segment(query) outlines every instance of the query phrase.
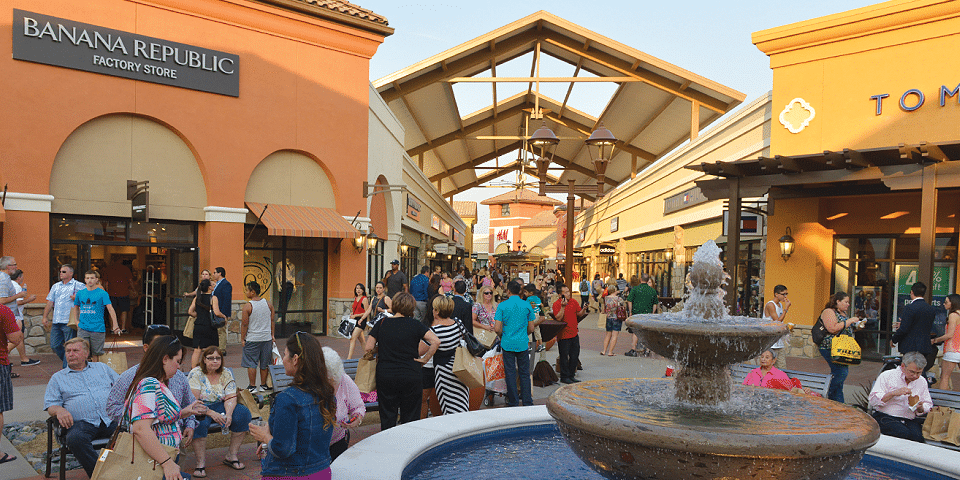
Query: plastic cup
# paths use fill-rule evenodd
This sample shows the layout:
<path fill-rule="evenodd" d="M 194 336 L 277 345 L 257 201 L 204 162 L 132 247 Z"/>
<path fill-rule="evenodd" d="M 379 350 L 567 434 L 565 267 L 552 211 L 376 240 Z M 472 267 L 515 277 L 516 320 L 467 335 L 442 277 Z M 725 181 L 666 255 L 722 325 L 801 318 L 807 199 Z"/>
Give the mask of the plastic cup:
<path fill-rule="evenodd" d="M 672 377 L 674 372 L 674 367 L 671 365 L 666 366 L 665 377 Z"/>

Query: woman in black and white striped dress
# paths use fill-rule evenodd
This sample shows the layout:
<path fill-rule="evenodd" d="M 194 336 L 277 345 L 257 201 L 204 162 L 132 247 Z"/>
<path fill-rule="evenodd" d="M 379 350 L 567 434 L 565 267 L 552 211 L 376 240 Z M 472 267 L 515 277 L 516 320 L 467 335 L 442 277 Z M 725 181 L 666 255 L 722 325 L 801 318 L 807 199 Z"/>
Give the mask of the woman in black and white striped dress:
<path fill-rule="evenodd" d="M 465 412 L 469 411 L 469 389 L 452 372 L 456 348 L 460 346 L 465 330 L 459 322 L 450 318 L 454 308 L 454 303 L 452 298 L 440 295 L 436 297 L 432 303 L 434 321 L 431 328 L 440 340 L 439 348 L 434 356 L 435 384 L 436 391 L 443 414 L 449 414 Z"/>

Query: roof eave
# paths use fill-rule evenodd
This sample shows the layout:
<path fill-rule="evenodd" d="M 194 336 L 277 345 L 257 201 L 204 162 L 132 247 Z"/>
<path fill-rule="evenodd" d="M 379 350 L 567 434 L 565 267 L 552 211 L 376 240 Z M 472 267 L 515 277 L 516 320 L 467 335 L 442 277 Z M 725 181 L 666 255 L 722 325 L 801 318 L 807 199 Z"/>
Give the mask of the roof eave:
<path fill-rule="evenodd" d="M 304 14 L 314 17 L 338 23 L 387 37 L 393 34 L 395 30 L 389 26 L 378 23 L 372 20 L 363 19 L 351 15 L 295 0 L 257 0 L 259 2 Z"/>

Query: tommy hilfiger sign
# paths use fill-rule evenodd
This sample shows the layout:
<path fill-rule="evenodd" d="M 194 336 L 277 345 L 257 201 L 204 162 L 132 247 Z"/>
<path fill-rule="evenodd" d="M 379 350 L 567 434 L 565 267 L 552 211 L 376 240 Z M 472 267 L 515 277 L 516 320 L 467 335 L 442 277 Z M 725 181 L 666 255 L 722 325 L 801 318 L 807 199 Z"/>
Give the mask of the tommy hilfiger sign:
<path fill-rule="evenodd" d="M 239 56 L 217 51 L 72 21 L 55 17 L 14 9 L 13 40 L 13 59 L 21 60 L 189 89 L 236 97 L 239 95 Z"/>

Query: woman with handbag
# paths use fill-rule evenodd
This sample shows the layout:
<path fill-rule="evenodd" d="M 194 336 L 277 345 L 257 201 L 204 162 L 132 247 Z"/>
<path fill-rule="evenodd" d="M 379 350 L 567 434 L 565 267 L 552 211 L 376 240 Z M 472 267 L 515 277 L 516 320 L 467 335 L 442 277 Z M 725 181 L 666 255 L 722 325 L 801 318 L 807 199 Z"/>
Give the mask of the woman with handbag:
<path fill-rule="evenodd" d="M 125 395 L 128 400 L 123 423 L 130 425 L 130 432 L 137 443 L 143 448 L 144 452 L 162 468 L 165 480 L 178 480 L 190 477 L 182 475 L 175 458 L 168 453 L 167 447 L 179 449 L 182 438 L 180 419 L 206 413 L 206 409 L 200 401 L 182 408 L 168 386 L 168 381 L 178 372 L 182 358 L 182 345 L 177 336 L 156 336 L 148 348 Z"/>
<path fill-rule="evenodd" d="M 459 321 L 450 318 L 454 308 L 454 303 L 452 299 L 442 295 L 436 297 L 432 303 L 433 321 L 430 328 L 439 340 L 439 345 L 436 353 L 433 357 L 436 392 L 443 415 L 469 411 L 469 389 L 453 372 L 454 359 L 456 351 L 465 336 L 465 328 Z"/>
<path fill-rule="evenodd" d="M 835 336 L 847 334 L 853 337 L 853 326 L 860 322 L 860 318 L 855 317 L 848 319 L 843 312 L 849 311 L 850 303 L 849 295 L 844 292 L 837 292 L 831 296 L 819 317 L 827 333 L 818 346 L 820 352 L 830 367 L 832 377 L 828 392 L 828 398 L 841 403 L 844 402 L 843 386 L 848 373 L 849 367 L 844 364 L 837 363 L 832 360 L 832 341 Z"/>
<path fill-rule="evenodd" d="M 394 316 L 389 316 L 376 323 L 367 338 L 365 349 L 368 354 L 372 354 L 377 348 L 376 379 L 376 387 L 380 409 L 381 431 L 394 427 L 399 423 L 408 423 L 419 419 L 423 387 L 423 380 L 421 374 L 421 365 L 427 363 L 433 356 L 439 345 L 439 338 L 428 328 L 413 317 L 416 301 L 410 293 L 400 292 L 395 295 L 392 305 Z M 430 346 L 425 353 L 420 352 L 420 345 L 423 340 Z"/>
<path fill-rule="evenodd" d="M 956 294 L 949 294 L 944 301 L 944 308 L 949 312 L 944 335 L 931 340 L 931 344 L 935 345 L 941 342 L 945 342 L 941 367 L 941 379 L 936 388 L 943 390 L 949 390 L 949 384 L 952 373 L 960 363 L 960 295 Z"/>
<path fill-rule="evenodd" d="M 250 432 L 255 439 L 263 444 L 256 450 L 262 461 L 261 475 L 263 480 L 327 480 L 331 479 L 330 462 L 330 443 L 337 412 L 336 390 L 329 378 L 324 356 L 320 343 L 313 335 L 298 331 L 287 339 L 283 360 L 285 373 L 293 378 L 289 387 L 280 392 L 272 403 L 269 418 L 269 426 L 251 425 Z"/>
<path fill-rule="evenodd" d="M 361 283 L 357 283 L 355 287 L 355 298 L 352 307 L 352 313 L 351 317 L 357 320 L 355 327 L 351 333 L 348 351 L 348 359 L 351 358 L 358 338 L 362 346 L 365 343 L 365 339 L 364 330 L 366 326 L 366 319 L 370 304 L 367 298 L 365 286 Z"/>
<path fill-rule="evenodd" d="M 219 347 L 219 338 L 218 327 L 214 322 L 214 317 L 220 322 L 226 322 L 226 317 L 220 310 L 217 298 L 211 294 L 212 284 L 210 280 L 205 279 L 200 282 L 197 295 L 192 302 L 188 311 L 189 315 L 196 317 L 193 335 L 193 344 L 194 348 L 191 360 L 191 368 L 197 367 L 200 363 L 202 351 L 208 347 L 215 345 Z"/>
<path fill-rule="evenodd" d="M 605 330 L 606 331 L 601 352 L 601 356 L 615 356 L 614 350 L 618 340 L 619 333 L 622 329 L 623 322 L 626 318 L 620 318 L 619 313 L 622 309 L 625 315 L 625 301 L 620 297 L 618 288 L 615 283 L 611 282 L 607 287 L 606 294 L 604 297 L 604 312 L 606 316 Z"/>
<path fill-rule="evenodd" d="M 196 457 L 196 467 L 192 476 L 202 478 L 207 476 L 205 471 L 206 457 L 206 442 L 209 426 L 214 422 L 219 423 L 224 431 L 229 429 L 231 436 L 228 453 L 222 462 L 235 470 L 245 470 L 245 465 L 240 462 L 237 455 L 246 433 L 249 429 L 251 413 L 247 407 L 239 403 L 237 386 L 231 370 L 223 368 L 223 359 L 217 345 L 207 347 L 203 350 L 201 364 L 191 370 L 188 376 L 190 388 L 195 398 L 203 402 L 207 408 L 207 414 L 199 419 L 199 423 L 194 432 L 193 446 Z"/>
<path fill-rule="evenodd" d="M 478 328 L 494 332 L 495 319 L 494 320 L 497 307 L 497 303 L 494 299 L 494 292 L 492 286 L 482 286 L 479 292 L 477 301 L 473 304 L 472 311 L 472 320 L 474 328 Z"/>

